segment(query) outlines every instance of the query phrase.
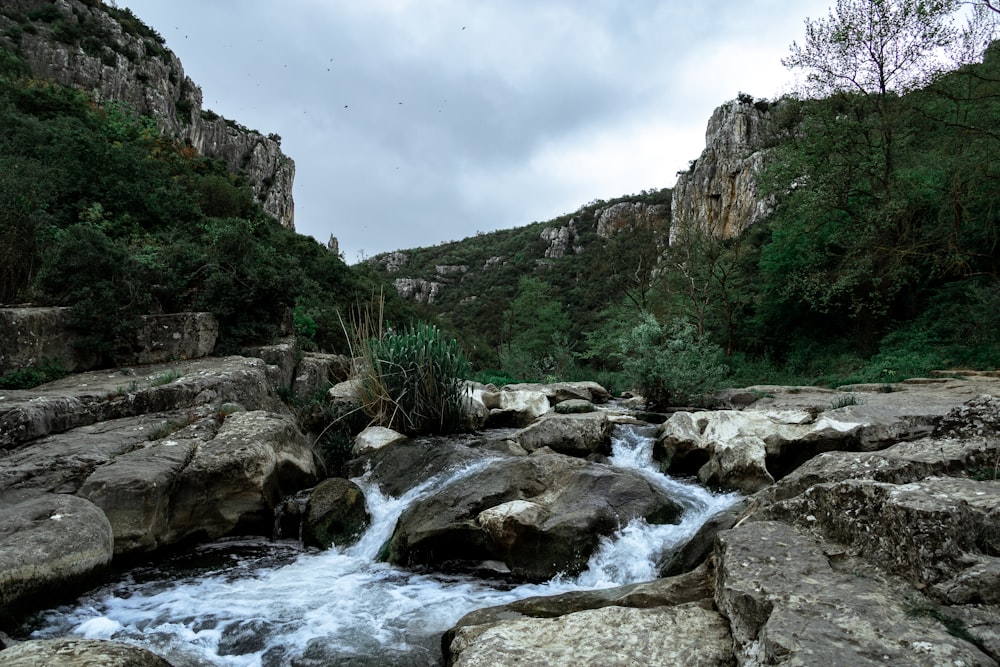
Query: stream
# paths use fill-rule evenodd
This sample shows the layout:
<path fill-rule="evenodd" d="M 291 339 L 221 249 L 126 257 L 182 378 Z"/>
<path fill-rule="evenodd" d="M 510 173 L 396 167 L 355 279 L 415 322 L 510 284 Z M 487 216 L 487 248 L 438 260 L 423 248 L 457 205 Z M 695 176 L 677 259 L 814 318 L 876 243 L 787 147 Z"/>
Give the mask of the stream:
<path fill-rule="evenodd" d="M 354 480 L 363 488 L 373 523 L 356 545 L 323 551 L 305 550 L 296 541 L 232 540 L 200 547 L 193 553 L 125 572 L 114 582 L 90 593 L 70 605 L 43 612 L 24 629 L 33 639 L 67 635 L 129 642 L 149 648 L 178 667 L 218 665 L 235 666 L 389 665 L 424 666 L 441 665 L 440 635 L 469 611 L 533 596 L 624 585 L 655 579 L 662 558 L 687 542 L 707 519 L 738 501 L 737 494 L 715 495 L 701 487 L 660 474 L 652 458 L 653 441 L 642 427 L 617 426 L 610 463 L 633 469 L 671 494 L 685 510 L 678 525 L 649 525 L 641 519 L 633 521 L 602 542 L 585 571 L 574 577 L 557 577 L 547 583 L 515 586 L 467 577 L 413 572 L 375 560 L 380 549 L 391 535 L 398 517 L 409 504 L 490 464 L 488 459 L 432 478 L 398 498 L 384 497 L 374 483 L 364 478 Z"/>

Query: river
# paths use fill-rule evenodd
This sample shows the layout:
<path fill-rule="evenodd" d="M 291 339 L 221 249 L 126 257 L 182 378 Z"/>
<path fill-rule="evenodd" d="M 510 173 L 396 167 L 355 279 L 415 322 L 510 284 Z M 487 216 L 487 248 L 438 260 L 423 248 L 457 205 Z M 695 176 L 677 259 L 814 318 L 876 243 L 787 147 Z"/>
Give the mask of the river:
<path fill-rule="evenodd" d="M 643 427 L 618 426 L 613 442 L 611 464 L 635 469 L 652 482 L 668 491 L 685 509 L 678 525 L 651 525 L 636 519 L 602 542 L 585 571 L 574 577 L 558 577 L 543 584 L 515 586 L 471 578 L 413 572 L 375 560 L 403 510 L 414 501 L 489 464 L 487 460 L 430 479 L 398 498 L 385 497 L 369 479 L 354 480 L 363 488 L 373 523 L 355 546 L 307 552 L 296 541 L 232 540 L 207 546 L 150 567 L 133 569 L 70 605 L 42 613 L 24 629 L 34 638 L 68 635 L 125 641 L 147 647 L 178 667 L 217 666 L 261 667 L 331 665 L 433 666 L 441 664 L 440 636 L 467 612 L 532 596 L 625 585 L 654 579 L 663 556 L 687 542 L 707 519 L 738 501 L 736 494 L 717 495 L 693 484 L 661 475 L 652 459 L 652 441 Z"/>

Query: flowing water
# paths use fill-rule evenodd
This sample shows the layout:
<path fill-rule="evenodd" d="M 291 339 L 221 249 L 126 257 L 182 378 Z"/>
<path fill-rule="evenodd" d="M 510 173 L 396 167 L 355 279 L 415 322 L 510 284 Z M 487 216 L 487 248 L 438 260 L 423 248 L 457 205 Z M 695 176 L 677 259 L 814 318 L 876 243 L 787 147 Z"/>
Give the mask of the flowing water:
<path fill-rule="evenodd" d="M 399 498 L 384 497 L 374 484 L 364 479 L 356 480 L 363 488 L 373 524 L 355 546 L 308 553 L 292 542 L 236 541 L 200 548 L 197 562 L 189 557 L 131 571 L 115 583 L 91 593 L 70 606 L 46 612 L 33 623 L 35 637 L 70 635 L 135 642 L 160 654 L 177 667 L 209 665 L 260 666 L 297 665 L 440 665 L 440 636 L 467 612 L 532 596 L 617 586 L 655 579 L 663 558 L 688 541 L 707 519 L 736 502 L 736 495 L 715 495 L 702 488 L 661 475 L 652 461 L 652 440 L 641 427 L 619 427 L 613 442 L 612 464 L 633 469 L 671 494 L 685 510 L 678 525 L 648 525 L 642 520 L 633 521 L 602 542 L 585 571 L 574 578 L 560 577 L 546 583 L 513 587 L 473 578 L 416 573 L 376 561 L 378 552 L 391 535 L 399 515 L 409 504 L 490 464 L 487 460 L 428 480 Z"/>

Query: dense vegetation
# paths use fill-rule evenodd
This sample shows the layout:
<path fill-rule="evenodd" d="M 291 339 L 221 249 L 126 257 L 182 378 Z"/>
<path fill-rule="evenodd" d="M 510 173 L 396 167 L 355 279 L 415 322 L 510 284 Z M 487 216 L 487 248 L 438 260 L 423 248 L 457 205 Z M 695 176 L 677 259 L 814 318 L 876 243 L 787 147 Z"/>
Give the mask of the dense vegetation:
<path fill-rule="evenodd" d="M 272 340 L 294 318 L 306 346 L 346 352 L 346 340 L 337 315 L 370 300 L 381 284 L 368 270 L 350 268 L 314 240 L 285 229 L 263 212 L 248 186 L 224 166 L 157 132 L 154 122 L 116 103 L 97 104 L 87 93 L 31 78 L 17 54 L 0 48 L 0 302 L 73 306 L 82 345 L 107 356 L 109 362 L 129 347 L 139 314 L 196 310 L 215 312 L 220 322 L 219 352 L 236 351 L 241 345 Z M 393 321 L 408 322 L 411 311 L 397 299 L 389 298 L 386 308 Z"/>

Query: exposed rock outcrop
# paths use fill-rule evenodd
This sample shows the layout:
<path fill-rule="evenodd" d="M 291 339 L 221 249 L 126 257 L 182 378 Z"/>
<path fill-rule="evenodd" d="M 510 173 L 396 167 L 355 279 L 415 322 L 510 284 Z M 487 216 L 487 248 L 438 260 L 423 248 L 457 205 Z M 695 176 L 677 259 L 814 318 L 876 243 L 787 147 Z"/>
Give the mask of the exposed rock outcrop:
<path fill-rule="evenodd" d="M 713 237 L 726 239 L 734 237 L 750 226 L 766 218 L 773 208 L 773 202 L 760 196 L 757 179 L 761 175 L 766 159 L 765 148 L 768 142 L 770 114 L 765 104 L 757 105 L 743 98 L 725 104 L 716 109 L 709 121 L 706 133 L 706 148 L 688 171 L 680 173 L 672 194 L 670 239 L 672 245 L 686 229 L 699 230 Z"/>
<path fill-rule="evenodd" d="M 0 653 L 0 663 L 5 667 L 36 667 L 43 665 L 54 667 L 171 667 L 170 663 L 149 651 L 141 647 L 121 642 L 71 638 L 58 638 L 57 639 L 33 640 L 19 643 Z"/>
<path fill-rule="evenodd" d="M 643 202 L 633 202 L 627 201 L 618 203 L 602 209 L 595 213 L 597 220 L 597 233 L 599 237 L 607 239 L 619 233 L 632 231 L 638 228 L 669 229 L 671 212 L 670 207 L 662 204 L 647 204 Z"/>
<path fill-rule="evenodd" d="M 126 102 L 139 113 L 153 117 L 162 132 L 192 146 L 201 154 L 224 161 L 231 171 L 245 175 L 264 209 L 286 227 L 294 228 L 294 208 L 292 194 L 295 163 L 280 150 L 280 138 L 275 135 L 265 136 L 202 109 L 202 91 L 185 75 L 181 64 L 156 31 L 142 24 L 130 11 L 99 3 L 86 3 L 79 0 L 9 0 L 0 18 L 1 38 L 24 58 L 33 76 L 91 91 L 101 100 Z M 54 27 L 62 22 L 74 26 L 74 30 L 56 33 Z M 32 19 L 32 15 L 39 12 L 42 18 Z M 73 32 L 80 36 L 68 38 Z"/>

